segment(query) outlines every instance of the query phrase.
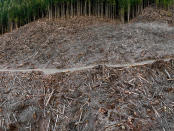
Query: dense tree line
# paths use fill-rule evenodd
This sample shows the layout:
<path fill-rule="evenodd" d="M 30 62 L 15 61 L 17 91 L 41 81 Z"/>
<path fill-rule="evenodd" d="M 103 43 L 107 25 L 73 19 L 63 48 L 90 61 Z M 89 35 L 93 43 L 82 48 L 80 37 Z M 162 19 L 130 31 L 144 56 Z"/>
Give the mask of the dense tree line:
<path fill-rule="evenodd" d="M 88 16 L 92 15 L 100 17 L 105 17 L 113 19 L 120 18 L 122 22 L 128 21 L 132 18 L 141 13 L 142 9 L 152 4 L 156 4 L 157 7 L 162 7 L 166 9 L 168 9 L 170 5 L 174 4 L 174 0 L 0 0 L 0 32 L 1 34 L 5 32 L 12 31 L 12 30 L 37 19 L 40 18 L 47 16 L 51 19 L 55 18 L 64 17 L 70 17 L 83 15 L 84 16 Z"/>

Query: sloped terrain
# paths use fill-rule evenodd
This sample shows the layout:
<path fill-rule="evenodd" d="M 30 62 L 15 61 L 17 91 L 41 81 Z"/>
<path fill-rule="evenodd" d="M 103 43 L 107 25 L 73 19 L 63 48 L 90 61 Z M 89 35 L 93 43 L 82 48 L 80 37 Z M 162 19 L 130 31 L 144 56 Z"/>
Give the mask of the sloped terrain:
<path fill-rule="evenodd" d="M 173 131 L 174 129 L 174 38 L 174 26 L 167 24 L 169 18 L 173 20 L 173 16 L 167 17 L 166 16 L 158 17 L 160 12 L 153 8 L 147 8 L 142 15 L 133 20 L 130 24 L 118 25 L 119 21 L 115 21 L 105 20 L 94 17 L 81 17 L 64 20 L 65 19 L 50 21 L 43 19 L 26 25 L 12 32 L 0 36 L 0 131 L 81 131 L 119 131 L 123 130 L 144 131 Z M 53 74 L 45 73 L 50 69 L 56 70 L 60 69 L 60 72 L 53 72 Z M 151 11 L 158 16 L 153 19 L 153 15 L 151 15 Z M 166 61 L 160 60 L 160 58 L 170 58 Z M 105 65 L 119 65 L 119 67 L 110 66 L 106 67 Z M 41 67 L 45 72 L 38 71 Z M 137 61 L 145 64 L 135 64 Z M 70 71 L 65 69 L 70 67 Z"/>
<path fill-rule="evenodd" d="M 150 65 L 125 68 L 109 68 L 101 66 L 86 70 L 69 73 L 59 73 L 52 75 L 45 75 L 41 72 L 21 73 L 0 73 L 0 102 L 1 100 L 0 109 L 1 122 L 0 125 L 4 130 L 17 130 L 26 131 L 33 130 L 48 131 L 46 130 L 55 131 L 61 130 L 66 131 L 85 131 L 94 130 L 99 131 L 132 130 L 136 131 L 149 130 L 174 130 L 174 123 L 173 125 L 174 117 L 174 71 L 174 59 L 168 62 L 158 61 Z"/>
<path fill-rule="evenodd" d="M 156 8 L 157 7 L 151 6 L 143 10 L 142 14 L 136 18 L 132 20 L 132 22 L 136 22 L 140 21 L 143 22 L 147 22 L 147 23 L 156 21 L 160 22 L 167 23 L 171 26 L 173 26 L 174 24 L 174 7 L 171 7 L 168 11 Z"/>
<path fill-rule="evenodd" d="M 44 19 L 34 22 L 23 27 L 10 33 L 4 35 L 0 37 L 0 69 L 7 68 L 19 69 L 34 68 L 64 68 L 77 67 L 84 66 L 92 64 L 105 63 L 109 64 L 126 63 L 132 63 L 143 60 L 160 58 L 169 57 L 174 55 L 174 27 L 169 27 L 168 24 L 162 23 L 155 21 L 148 23 L 137 22 L 124 25 L 113 24 L 114 22 L 105 21 L 94 17 L 79 17 L 81 18 L 76 18 L 65 20 L 47 21 L 49 20 Z"/>

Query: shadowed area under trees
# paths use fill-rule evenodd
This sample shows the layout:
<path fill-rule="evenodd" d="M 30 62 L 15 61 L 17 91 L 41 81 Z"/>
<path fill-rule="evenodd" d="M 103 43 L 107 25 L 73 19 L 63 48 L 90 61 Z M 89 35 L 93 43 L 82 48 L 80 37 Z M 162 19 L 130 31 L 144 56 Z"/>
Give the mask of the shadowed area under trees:
<path fill-rule="evenodd" d="M 161 7 L 167 9 L 174 3 L 174 0 L 0 0 L 0 34 L 2 34 L 6 32 L 9 32 L 19 27 L 37 19 L 47 16 L 49 19 L 67 17 L 65 18 L 76 16 L 94 16 L 106 18 L 116 19 L 120 18 L 122 22 L 128 21 L 136 16 L 142 12 L 143 8 L 144 8 L 152 4 L 156 4 L 157 7 Z"/>

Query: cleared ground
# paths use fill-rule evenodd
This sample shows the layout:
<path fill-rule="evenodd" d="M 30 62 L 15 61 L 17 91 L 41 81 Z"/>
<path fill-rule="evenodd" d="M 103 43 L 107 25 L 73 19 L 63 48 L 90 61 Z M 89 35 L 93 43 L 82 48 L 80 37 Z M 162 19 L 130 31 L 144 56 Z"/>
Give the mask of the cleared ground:
<path fill-rule="evenodd" d="M 104 20 L 93 17 L 81 17 L 65 20 L 59 20 L 55 21 L 41 20 L 27 25 L 11 33 L 6 34 L 0 37 L 0 68 L 22 69 L 31 68 L 64 68 L 77 67 L 89 65 L 94 64 L 111 64 L 132 63 L 144 60 L 172 57 L 174 56 L 174 27 L 170 26 L 166 23 L 158 21 L 154 21 L 149 23 L 145 22 L 137 22 L 124 25 L 119 25 L 114 22 Z"/>
<path fill-rule="evenodd" d="M 173 16 L 168 14 L 168 12 L 151 8 L 147 8 L 142 15 L 133 20 L 130 24 L 122 25 L 118 25 L 116 21 L 104 20 L 94 17 L 82 17 L 65 20 L 48 21 L 46 18 L 29 24 L 15 31 L 0 36 L 0 131 L 92 131 L 118 131 L 122 130 L 145 131 L 174 131 L 174 125 L 174 49 L 174 27 L 172 26 Z M 158 60 L 162 58 L 168 61 Z M 50 74 L 51 70 L 53 74 Z"/>
<path fill-rule="evenodd" d="M 159 61 L 150 65 L 125 68 L 110 68 L 99 66 L 88 70 L 65 73 L 59 73 L 52 75 L 45 75 L 41 72 L 19 73 L 10 73 L 5 72 L 0 74 L 0 103 L 0 125 L 3 129 L 24 131 L 35 130 L 45 131 L 49 130 L 54 131 L 58 130 L 67 131 L 99 131 L 132 130 L 136 131 L 149 130 L 168 130 L 174 130 L 173 120 L 174 116 L 174 72 L 174 59 L 169 62 Z"/>

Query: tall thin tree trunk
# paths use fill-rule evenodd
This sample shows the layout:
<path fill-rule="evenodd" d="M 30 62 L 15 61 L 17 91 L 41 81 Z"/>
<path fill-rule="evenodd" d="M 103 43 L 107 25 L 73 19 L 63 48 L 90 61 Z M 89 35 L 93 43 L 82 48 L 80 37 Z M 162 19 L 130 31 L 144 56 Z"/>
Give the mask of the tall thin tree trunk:
<path fill-rule="evenodd" d="M 72 0 L 71 1 L 71 17 L 73 17 L 74 13 L 73 9 L 73 5 Z"/>
<path fill-rule="evenodd" d="M 124 18 L 125 20 L 124 16 L 124 12 L 125 14 L 124 9 L 125 8 L 121 8 L 120 14 L 121 18 L 121 22 L 124 23 L 125 23 L 124 20 L 125 22 Z"/>
<path fill-rule="evenodd" d="M 89 0 L 88 4 L 89 8 L 88 6 L 89 10 L 88 8 L 89 12 L 89 16 L 91 16 L 91 1 Z"/>
<path fill-rule="evenodd" d="M 128 13 L 127 11 L 128 23 L 130 20 L 130 5 L 128 5 Z"/>
<path fill-rule="evenodd" d="M 84 10 L 84 14 L 86 17 L 87 13 L 87 1 L 85 0 Z"/>

